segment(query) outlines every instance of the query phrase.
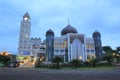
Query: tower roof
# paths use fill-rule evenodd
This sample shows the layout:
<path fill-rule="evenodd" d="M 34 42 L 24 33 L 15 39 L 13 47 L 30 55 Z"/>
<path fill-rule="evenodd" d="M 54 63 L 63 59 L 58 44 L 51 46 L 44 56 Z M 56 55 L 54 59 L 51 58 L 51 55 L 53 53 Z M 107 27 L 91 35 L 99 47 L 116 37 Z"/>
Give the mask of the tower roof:
<path fill-rule="evenodd" d="M 30 16 L 28 12 L 26 12 L 23 17 L 28 17 L 30 20 Z"/>
<path fill-rule="evenodd" d="M 93 36 L 102 36 L 99 34 L 101 33 L 96 30 L 93 34 Z"/>
<path fill-rule="evenodd" d="M 54 32 L 50 29 L 46 32 L 46 36 L 54 36 Z"/>

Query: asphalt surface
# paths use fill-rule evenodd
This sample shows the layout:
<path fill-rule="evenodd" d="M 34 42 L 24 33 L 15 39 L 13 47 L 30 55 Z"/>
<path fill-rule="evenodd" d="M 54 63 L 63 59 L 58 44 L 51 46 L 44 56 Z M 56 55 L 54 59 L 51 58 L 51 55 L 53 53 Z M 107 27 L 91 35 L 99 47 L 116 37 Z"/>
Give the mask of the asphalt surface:
<path fill-rule="evenodd" d="M 43 70 L 32 68 L 0 68 L 0 80 L 120 80 L 120 69 L 103 70 L 84 70 L 80 71 L 76 70 Z"/>

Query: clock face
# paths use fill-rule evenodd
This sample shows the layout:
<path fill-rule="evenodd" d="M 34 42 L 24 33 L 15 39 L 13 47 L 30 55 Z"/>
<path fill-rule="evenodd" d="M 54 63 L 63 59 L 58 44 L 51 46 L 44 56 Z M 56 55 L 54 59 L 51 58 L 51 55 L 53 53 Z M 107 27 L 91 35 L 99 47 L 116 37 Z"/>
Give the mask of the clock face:
<path fill-rule="evenodd" d="M 24 17 L 24 20 L 27 21 L 29 19 L 26 17 Z"/>

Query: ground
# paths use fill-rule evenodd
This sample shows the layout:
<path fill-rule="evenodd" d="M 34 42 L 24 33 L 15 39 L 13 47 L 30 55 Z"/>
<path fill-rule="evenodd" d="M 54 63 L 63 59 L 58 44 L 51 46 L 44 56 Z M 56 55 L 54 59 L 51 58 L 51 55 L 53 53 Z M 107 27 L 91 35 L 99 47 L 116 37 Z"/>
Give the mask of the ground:
<path fill-rule="evenodd" d="M 43 70 L 32 68 L 0 68 L 0 80 L 120 80 L 120 69 L 116 69 L 102 70 Z"/>

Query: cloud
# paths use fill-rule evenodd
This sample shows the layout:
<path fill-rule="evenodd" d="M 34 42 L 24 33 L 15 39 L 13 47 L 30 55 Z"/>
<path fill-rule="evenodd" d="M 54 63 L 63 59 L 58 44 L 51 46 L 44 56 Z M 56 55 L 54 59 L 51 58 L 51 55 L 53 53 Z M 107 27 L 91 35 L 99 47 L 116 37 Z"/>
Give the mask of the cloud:
<path fill-rule="evenodd" d="M 106 35 L 102 35 L 102 42 L 103 46 L 110 46 L 114 49 L 116 49 L 116 47 L 120 46 L 120 38 L 119 40 L 118 35 L 114 34 L 104 34 Z"/>
<path fill-rule="evenodd" d="M 68 24 L 67 20 L 69 17 L 70 21 L 70 24 L 77 29 L 79 33 L 85 33 L 87 37 L 91 37 L 93 32 L 96 30 L 100 31 L 102 35 L 102 40 L 104 45 L 109 45 L 114 47 L 114 48 L 118 46 L 119 44 L 120 39 L 116 36 L 119 36 L 120 34 L 119 30 L 120 22 L 120 4 L 119 6 L 120 0 L 33 0 L 1 0 L 0 3 L 0 28 L 1 26 L 0 33 L 0 37 L 1 37 L 4 39 L 0 40 L 0 44 L 5 47 L 9 50 L 10 49 L 8 45 L 13 45 L 14 51 L 15 47 L 17 50 L 18 40 L 19 38 L 20 22 L 24 13 L 28 11 L 31 17 L 31 37 L 41 37 L 43 41 L 44 40 L 46 31 L 51 28 L 55 33 L 56 37 L 60 36 L 61 30 Z M 11 42 L 4 45 L 3 43 L 6 43 L 7 40 L 10 40 Z M 15 39 L 15 40 L 12 39 L 16 38 Z M 111 43 L 115 42 L 114 43 L 114 44 Z"/>

